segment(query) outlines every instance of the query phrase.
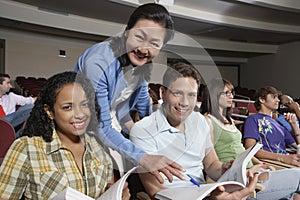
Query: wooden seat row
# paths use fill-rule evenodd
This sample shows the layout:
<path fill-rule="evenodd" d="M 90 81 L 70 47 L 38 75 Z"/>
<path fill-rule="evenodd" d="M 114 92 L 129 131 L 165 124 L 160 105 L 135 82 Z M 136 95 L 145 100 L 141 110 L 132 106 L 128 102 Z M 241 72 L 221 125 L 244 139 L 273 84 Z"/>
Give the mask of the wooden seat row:
<path fill-rule="evenodd" d="M 17 76 L 15 80 L 15 82 L 17 86 L 20 90 L 20 93 L 24 96 L 37 96 L 39 93 L 42 86 L 46 81 L 48 79 L 40 77 L 38 78 L 35 77 L 31 77 Z"/>

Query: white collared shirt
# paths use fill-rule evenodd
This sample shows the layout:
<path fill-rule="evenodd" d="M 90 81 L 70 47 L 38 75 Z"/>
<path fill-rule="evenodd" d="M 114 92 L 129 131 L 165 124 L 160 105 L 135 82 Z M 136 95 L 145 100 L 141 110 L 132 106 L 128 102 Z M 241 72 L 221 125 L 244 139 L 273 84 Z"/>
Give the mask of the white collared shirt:
<path fill-rule="evenodd" d="M 16 94 L 12 92 L 9 93 L 4 95 L 0 98 L 0 104 L 2 105 L 3 109 L 6 114 L 7 115 L 12 113 L 16 111 L 16 105 L 25 106 L 23 105 L 32 104 L 34 103 L 34 99 L 31 97 L 26 97 L 19 95 Z"/>
<path fill-rule="evenodd" d="M 210 136 L 210 129 L 203 115 L 198 112 L 192 112 L 189 117 L 185 121 L 185 131 L 183 132 L 171 126 L 170 125 L 163 113 L 163 104 L 160 109 L 153 113 L 148 117 L 143 118 L 140 122 L 135 123 L 130 133 L 130 138 L 138 147 L 151 154 L 163 155 L 176 162 L 186 169 L 188 173 L 194 177 L 198 181 L 204 183 L 203 168 L 204 170 L 203 161 L 206 154 L 213 147 Z M 182 181 L 175 177 L 172 183 L 166 182 L 167 187 L 175 187 L 194 186 L 189 181 Z"/>

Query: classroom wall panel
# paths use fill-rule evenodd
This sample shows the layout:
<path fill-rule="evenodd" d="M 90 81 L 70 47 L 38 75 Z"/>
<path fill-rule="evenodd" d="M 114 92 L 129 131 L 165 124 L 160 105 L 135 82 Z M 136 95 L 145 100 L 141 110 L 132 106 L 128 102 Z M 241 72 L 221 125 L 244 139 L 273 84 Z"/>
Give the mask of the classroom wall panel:
<path fill-rule="evenodd" d="M 231 65 L 219 65 L 218 68 L 222 77 L 225 79 L 229 80 L 234 86 L 238 86 L 239 84 L 239 66 Z"/>
<path fill-rule="evenodd" d="M 43 77 L 47 78 L 56 73 L 69 70 L 72 70 L 77 61 L 79 56 L 84 52 L 84 50 L 94 44 L 95 42 L 52 36 L 36 34 L 31 34 L 24 32 L 8 30 L 0 30 L 0 38 L 5 40 L 6 44 L 5 55 L 5 72 L 11 75 L 12 79 L 19 75 L 28 76 Z M 66 54 L 66 57 L 59 57 L 59 50 L 65 50 Z"/>
<path fill-rule="evenodd" d="M 277 54 L 274 54 L 256 57 L 248 60 L 248 63 L 241 65 L 240 69 L 241 73 L 240 82 L 241 80 L 241 86 L 256 89 L 262 87 L 266 85 L 270 85 L 275 87 L 285 93 L 290 95 L 294 98 L 300 98 L 300 91 L 299 87 L 300 83 L 299 79 L 300 73 L 300 53 L 300 42 L 294 42 L 288 44 L 280 45 Z"/>

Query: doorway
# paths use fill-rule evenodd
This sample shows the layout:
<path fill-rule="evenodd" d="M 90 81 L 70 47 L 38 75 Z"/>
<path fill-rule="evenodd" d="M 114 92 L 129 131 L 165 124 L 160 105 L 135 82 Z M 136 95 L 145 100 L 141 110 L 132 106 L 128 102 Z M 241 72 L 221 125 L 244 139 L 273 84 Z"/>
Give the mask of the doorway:
<path fill-rule="evenodd" d="M 0 39 L 0 73 L 5 73 L 5 41 L 4 39 Z"/>

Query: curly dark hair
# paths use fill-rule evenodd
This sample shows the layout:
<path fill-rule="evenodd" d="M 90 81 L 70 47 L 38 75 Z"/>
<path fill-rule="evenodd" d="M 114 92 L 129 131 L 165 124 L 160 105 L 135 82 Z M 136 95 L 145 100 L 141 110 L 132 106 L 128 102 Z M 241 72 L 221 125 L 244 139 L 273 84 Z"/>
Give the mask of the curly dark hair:
<path fill-rule="evenodd" d="M 91 120 L 88 126 L 87 131 L 92 131 L 97 132 L 99 124 L 99 108 L 98 104 L 93 87 L 87 78 L 83 74 L 67 71 L 55 75 L 51 77 L 46 81 L 42 87 L 40 92 L 34 104 L 34 106 L 27 121 L 26 125 L 22 134 L 22 136 L 27 136 L 31 137 L 36 136 L 42 136 L 43 140 L 47 142 L 51 142 L 53 133 L 52 121 L 49 117 L 44 109 L 44 106 L 47 105 L 50 111 L 54 112 L 54 105 L 56 101 L 57 96 L 62 87 L 66 85 L 76 83 L 80 84 L 83 88 L 89 101 L 89 107 L 91 111 Z"/>

